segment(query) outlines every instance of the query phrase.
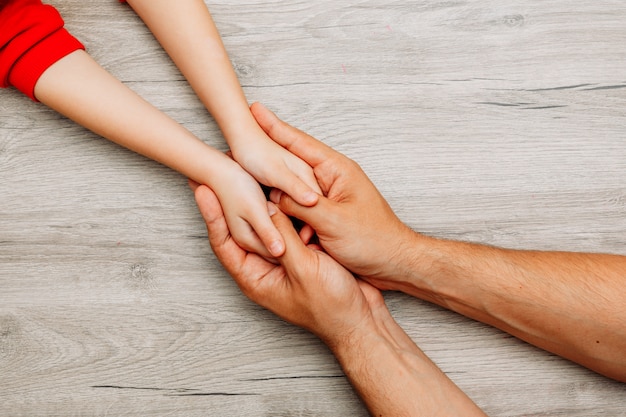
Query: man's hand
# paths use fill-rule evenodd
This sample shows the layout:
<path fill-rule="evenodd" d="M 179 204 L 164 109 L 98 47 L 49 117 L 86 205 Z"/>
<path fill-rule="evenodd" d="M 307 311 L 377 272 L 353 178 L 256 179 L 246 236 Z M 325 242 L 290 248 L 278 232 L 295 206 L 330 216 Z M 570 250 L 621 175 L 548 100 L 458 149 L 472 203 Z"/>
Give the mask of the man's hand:
<path fill-rule="evenodd" d="M 228 228 L 223 211 L 216 196 L 208 187 L 192 184 L 200 211 L 207 225 L 209 240 L 214 252 L 224 267 L 236 281 L 242 292 L 252 300 L 290 322 L 311 331 L 331 347 L 342 343 L 354 329 L 372 322 L 370 303 L 377 308 L 385 306 L 379 291 L 365 283 L 357 281 L 353 275 L 330 257 L 312 245 L 306 246 L 301 240 L 288 217 L 277 209 L 272 203 L 268 203 L 272 221 L 285 239 L 286 247 L 285 254 L 278 258 L 280 265 L 276 265 L 255 254 L 242 249 L 234 240 Z"/>
<path fill-rule="evenodd" d="M 441 372 L 415 344 L 393 319 L 380 292 L 368 283 L 356 279 L 348 271 L 314 245 L 305 245 L 294 229 L 289 218 L 269 202 L 268 207 L 274 223 L 285 239 L 286 249 L 284 255 L 278 258 L 280 265 L 272 264 L 256 254 L 248 252 L 237 245 L 230 233 L 217 197 L 208 187 L 192 184 L 199 209 L 206 222 L 210 242 L 215 254 L 242 290 L 250 299 L 288 321 L 311 331 L 323 340 L 334 353 L 350 381 L 373 415 L 485 416 L 472 401 Z"/>
<path fill-rule="evenodd" d="M 311 166 L 324 195 L 314 207 L 305 207 L 287 195 L 277 190 L 272 191 L 271 198 L 284 213 L 299 218 L 312 227 L 318 235 L 321 246 L 334 258 L 353 272 L 376 285 L 379 289 L 392 289 L 389 280 L 398 275 L 398 270 L 406 261 L 405 257 L 416 234 L 400 221 L 382 196 L 359 166 L 353 161 L 303 132 L 283 122 L 258 102 L 250 107 L 258 123 L 273 140 Z"/>
<path fill-rule="evenodd" d="M 463 242 L 440 240 L 419 235 L 402 225 L 365 175 L 355 163 L 304 133 L 286 124 L 260 105 L 254 104 L 251 109 L 261 127 L 278 143 L 311 165 L 325 195 L 314 207 L 303 207 L 275 190 L 271 197 L 285 213 L 300 218 L 314 228 L 324 249 L 345 266 L 379 289 L 401 290 L 408 294 L 433 302 L 474 319 L 497 327 L 521 339 L 617 380 L 626 381 L 626 322 L 622 311 L 626 301 L 624 290 L 626 257 L 607 254 L 510 250 Z"/>

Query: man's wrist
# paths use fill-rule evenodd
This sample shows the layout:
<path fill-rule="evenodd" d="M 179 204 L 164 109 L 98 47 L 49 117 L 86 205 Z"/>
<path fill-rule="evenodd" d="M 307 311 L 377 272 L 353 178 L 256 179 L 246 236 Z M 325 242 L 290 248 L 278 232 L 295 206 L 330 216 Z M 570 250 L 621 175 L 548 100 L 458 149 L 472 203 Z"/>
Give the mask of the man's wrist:
<path fill-rule="evenodd" d="M 447 241 L 423 235 L 407 227 L 397 234 L 399 243 L 393 254 L 389 257 L 382 275 L 373 277 L 369 276 L 364 278 L 380 290 L 400 291 L 413 296 L 441 305 L 445 306 L 453 295 L 450 291 L 454 292 L 448 281 L 451 265 L 458 257 L 462 257 L 466 251 L 465 246 L 457 242 Z"/>
<path fill-rule="evenodd" d="M 342 364 L 349 361 L 354 355 L 363 356 L 368 356 L 370 353 L 382 350 L 399 352 L 405 350 L 412 350 L 416 347 L 412 340 L 407 336 L 392 316 L 382 300 L 380 305 L 372 308 L 371 314 L 363 318 L 357 326 L 331 340 L 323 340 L 325 342 Z"/>
<path fill-rule="evenodd" d="M 419 348 L 397 323 L 384 305 L 372 310 L 372 320 L 357 329 L 340 344 L 330 347 L 349 380 L 366 404 L 372 415 L 445 415 L 484 416 L 482 412 Z"/>
<path fill-rule="evenodd" d="M 432 251 L 437 242 L 436 239 L 417 233 L 405 225 L 402 225 L 402 229 L 394 234 L 398 243 L 391 254 L 385 258 L 386 264 L 381 276 L 367 278 L 373 278 L 377 288 L 384 290 L 400 291 L 410 293 L 420 287 L 424 277 L 429 275 L 430 269 L 434 266 L 432 262 Z"/>
<path fill-rule="evenodd" d="M 331 347 L 344 372 L 373 415 L 384 413 L 392 415 L 415 415 L 417 410 L 415 405 L 421 403 L 420 395 L 424 387 L 417 385 L 423 379 L 433 380 L 430 376 L 432 372 L 439 373 L 436 369 L 394 320 L 388 310 L 384 306 L 372 312 L 372 319 L 357 329 L 341 343 Z"/>
<path fill-rule="evenodd" d="M 360 362 L 366 358 L 371 356 L 382 349 L 387 351 L 389 347 L 387 339 L 380 331 L 380 327 L 371 320 L 355 329 L 339 338 L 324 341 L 338 360 L 347 376 L 351 379 L 361 366 Z"/>
<path fill-rule="evenodd" d="M 457 302 L 462 298 L 459 294 L 459 288 L 465 283 L 468 271 L 471 267 L 472 259 L 487 259 L 484 255 L 479 256 L 473 255 L 477 247 L 488 250 L 488 248 L 468 243 L 451 241 L 434 238 L 414 232 L 411 237 L 404 239 L 401 259 L 396 269 L 397 275 L 391 277 L 391 283 L 388 289 L 399 291 L 451 309 L 451 303 Z"/>

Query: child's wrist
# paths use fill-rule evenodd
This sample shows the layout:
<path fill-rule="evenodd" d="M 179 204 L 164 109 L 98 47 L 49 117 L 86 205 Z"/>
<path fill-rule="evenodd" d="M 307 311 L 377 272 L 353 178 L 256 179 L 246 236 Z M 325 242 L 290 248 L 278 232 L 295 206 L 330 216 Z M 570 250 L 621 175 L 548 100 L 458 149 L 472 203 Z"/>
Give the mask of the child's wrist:
<path fill-rule="evenodd" d="M 223 130 L 223 135 L 231 150 L 235 154 L 241 152 L 253 143 L 257 143 L 259 141 L 269 140 L 269 139 L 263 130 L 255 122 L 252 124 L 245 123 L 239 125 L 236 127 L 229 130 Z"/>
<path fill-rule="evenodd" d="M 206 185 L 215 191 L 227 184 L 232 184 L 231 178 L 235 177 L 243 168 L 234 160 L 226 154 L 216 150 L 216 154 L 202 171 L 202 178 L 194 179 L 195 181 Z"/>

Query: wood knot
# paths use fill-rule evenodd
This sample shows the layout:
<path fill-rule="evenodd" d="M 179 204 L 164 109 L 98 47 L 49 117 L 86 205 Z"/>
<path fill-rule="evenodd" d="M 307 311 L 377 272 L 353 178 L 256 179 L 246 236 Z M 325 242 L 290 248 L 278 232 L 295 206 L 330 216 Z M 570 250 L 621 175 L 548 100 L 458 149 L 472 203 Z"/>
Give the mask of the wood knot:
<path fill-rule="evenodd" d="M 519 14 L 513 14 L 511 15 L 507 15 L 503 16 L 502 20 L 502 24 L 509 27 L 520 27 L 524 26 L 525 20 L 523 15 Z"/>
<path fill-rule="evenodd" d="M 140 290 L 148 290 L 152 289 L 156 286 L 154 278 L 149 268 L 145 264 L 137 263 L 130 266 L 129 271 L 129 283 L 131 287 Z"/>

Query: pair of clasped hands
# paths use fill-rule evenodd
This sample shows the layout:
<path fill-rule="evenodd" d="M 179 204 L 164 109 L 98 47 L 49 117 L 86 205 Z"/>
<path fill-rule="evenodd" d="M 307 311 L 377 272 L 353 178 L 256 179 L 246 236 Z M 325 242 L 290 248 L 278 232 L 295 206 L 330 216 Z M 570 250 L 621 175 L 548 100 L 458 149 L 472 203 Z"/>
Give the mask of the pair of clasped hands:
<path fill-rule="evenodd" d="M 298 204 L 289 196 L 277 189 L 271 190 L 268 210 L 274 224 L 284 239 L 284 250 L 275 263 L 238 245 L 231 235 L 217 197 L 208 187 L 190 182 L 201 213 L 207 225 L 210 244 L 215 254 L 247 297 L 286 320 L 313 332 L 331 347 L 337 345 L 358 326 L 367 325 L 376 309 L 385 305 L 381 294 L 371 283 L 375 283 L 381 289 L 386 289 L 385 281 L 393 275 L 384 269 L 392 263 L 399 242 L 405 241 L 398 234 L 410 236 L 412 232 L 395 215 L 385 200 L 356 163 L 305 133 L 287 124 L 258 102 L 251 105 L 251 111 L 258 123 L 271 139 L 310 165 L 323 193 L 315 205 L 309 207 Z M 302 220 L 306 224 L 298 233 L 288 215 Z M 309 243 L 316 233 L 319 244 Z M 357 280 L 353 273 L 362 278 Z"/>
<path fill-rule="evenodd" d="M 277 188 L 271 191 L 268 209 L 272 222 L 284 239 L 284 251 L 274 259 L 268 259 L 241 247 L 232 236 L 218 199 L 210 188 L 190 182 L 200 211 L 206 223 L 211 246 L 215 254 L 246 296 L 282 318 L 315 334 L 331 349 L 351 383 L 372 415 L 409 416 L 421 415 L 438 416 L 451 415 L 484 416 L 483 412 L 424 354 L 393 318 L 379 290 L 406 290 L 408 273 L 415 260 L 412 255 L 421 237 L 398 219 L 382 196 L 356 163 L 310 136 L 284 123 L 262 105 L 255 103 L 250 108 L 258 123 L 271 139 L 311 166 L 322 193 L 314 206 L 302 206 Z M 295 229 L 289 215 L 306 223 L 299 232 Z M 318 243 L 310 243 L 316 233 Z"/>

